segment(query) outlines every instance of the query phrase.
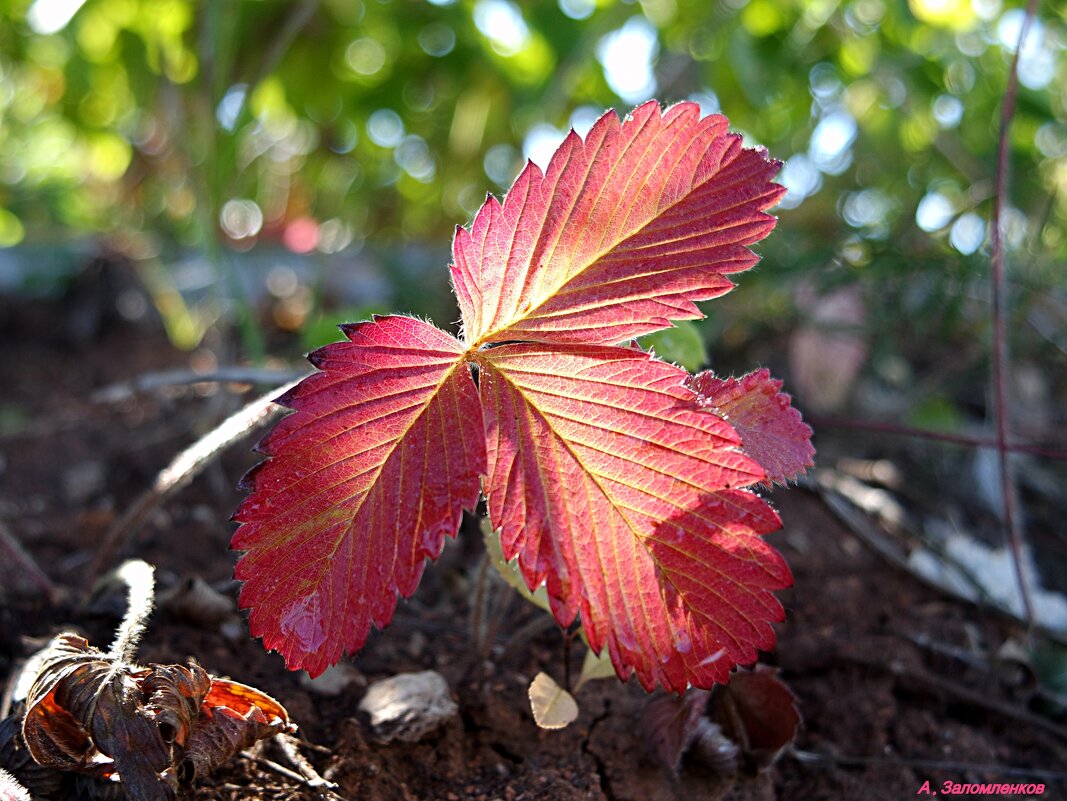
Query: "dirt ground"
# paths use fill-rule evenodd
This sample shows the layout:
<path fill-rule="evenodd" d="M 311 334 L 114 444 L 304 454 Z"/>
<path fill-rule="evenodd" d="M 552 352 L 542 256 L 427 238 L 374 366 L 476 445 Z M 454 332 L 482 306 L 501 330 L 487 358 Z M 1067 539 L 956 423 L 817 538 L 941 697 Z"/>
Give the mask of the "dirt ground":
<path fill-rule="evenodd" d="M 579 691 L 580 717 L 566 730 L 547 732 L 534 726 L 526 697 L 527 685 L 540 669 L 562 680 L 563 641 L 557 629 L 544 628 L 526 641 L 516 636 L 541 613 L 518 599 L 498 606 L 504 613 L 486 657 L 471 644 L 470 600 L 482 546 L 475 531 L 464 531 L 427 574 L 416 596 L 400 605 L 394 623 L 351 659 L 345 687 L 311 683 L 249 637 L 240 618 L 208 624 L 161 608 L 153 615 L 139 654 L 142 662 L 179 662 L 194 657 L 208 670 L 263 689 L 283 703 L 298 726 L 304 755 L 350 801 L 534 799 L 632 801 L 652 799 L 866 799 L 884 801 L 915 798 L 923 783 L 1017 782 L 1046 784 L 1045 799 L 1067 798 L 1067 730 L 1062 709 L 1057 717 L 1032 699 L 1032 681 L 1025 671 L 990 668 L 992 654 L 1019 631 L 1011 622 L 932 590 L 870 551 L 810 492 L 796 488 L 773 493 L 786 527 L 771 538 L 793 569 L 796 585 L 781 596 L 787 611 L 776 652 L 764 656 L 795 692 L 804 723 L 794 747 L 763 773 L 723 776 L 687 760 L 677 779 L 655 764 L 641 740 L 640 714 L 648 698 L 638 685 L 596 681 Z M 0 520 L 61 591 L 54 603 L 8 566 L 0 574 L 0 681 L 7 682 L 24 658 L 55 632 L 74 628 L 105 647 L 122 612 L 121 596 L 86 605 L 79 601 L 88 569 L 104 534 L 177 452 L 248 397 L 228 388 L 187 387 L 138 395 L 115 403 L 93 402 L 94 390 L 152 371 L 188 366 L 190 356 L 172 349 L 158 326 L 122 321 L 84 293 L 73 299 L 0 303 Z M 256 460 L 250 440 L 229 449 L 220 461 L 166 502 L 125 542 L 117 559 L 139 557 L 156 566 L 160 594 L 196 576 L 235 598 L 229 516 L 240 501 L 236 481 Z M 417 744 L 376 742 L 358 706 L 367 682 L 402 672 L 433 668 L 447 679 L 460 714 L 443 728 Z M 283 758 L 267 750 L 260 761 L 241 755 L 198 785 L 197 799 L 316 799 L 322 793 L 269 767 Z"/>

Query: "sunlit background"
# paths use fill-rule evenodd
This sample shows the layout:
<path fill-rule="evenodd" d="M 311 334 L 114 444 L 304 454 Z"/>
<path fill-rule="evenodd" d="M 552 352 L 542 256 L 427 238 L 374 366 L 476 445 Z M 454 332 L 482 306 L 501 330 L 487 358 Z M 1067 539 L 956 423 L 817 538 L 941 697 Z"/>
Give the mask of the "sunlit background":
<path fill-rule="evenodd" d="M 941 421 L 969 413 L 936 373 L 940 349 L 959 362 L 954 374 L 987 371 L 989 222 L 1000 107 L 1024 12 L 999 0 L 815 0 L 642 0 L 313 0 L 201 3 L 184 0 L 3 0 L 0 13 L 0 291 L 47 292 L 100 251 L 132 263 L 145 290 L 119 299 L 127 317 L 160 314 L 175 345 L 194 350 L 213 326 L 242 331 L 246 348 L 262 350 L 263 326 L 299 333 L 292 352 L 331 337 L 335 320 L 393 308 L 455 321 L 445 270 L 453 227 L 468 221 L 487 194 L 504 192 L 527 158 L 543 166 L 570 127 L 583 134 L 606 107 L 624 111 L 647 99 L 697 101 L 705 113 L 724 112 L 750 145 L 762 145 L 785 164 L 778 179 L 789 188 L 759 269 L 741 279 L 747 290 L 709 307 L 713 318 L 694 329 L 713 363 L 730 364 L 734 347 L 753 347 L 762 362 L 791 360 L 797 394 L 812 409 L 837 410 L 873 381 L 894 414 Z M 1011 139 L 1013 183 L 1004 218 L 1016 347 L 1037 363 L 1066 353 L 1062 263 L 1067 251 L 1067 26 L 1064 8 L 1047 3 L 1021 50 L 1019 110 Z M 810 360 L 831 345 L 841 351 L 831 365 Z M 913 397 L 904 389 L 925 380 L 929 391 Z"/>

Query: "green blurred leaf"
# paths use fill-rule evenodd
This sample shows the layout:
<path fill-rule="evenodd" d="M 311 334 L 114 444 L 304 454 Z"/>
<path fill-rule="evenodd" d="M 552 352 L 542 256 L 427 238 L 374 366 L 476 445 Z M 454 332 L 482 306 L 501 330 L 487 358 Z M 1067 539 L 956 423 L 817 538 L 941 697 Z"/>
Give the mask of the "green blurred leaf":
<path fill-rule="evenodd" d="M 708 358 L 705 343 L 697 324 L 683 320 L 675 323 L 674 327 L 653 333 L 640 338 L 640 343 L 643 348 L 653 350 L 660 359 L 677 364 L 690 372 L 696 372 L 704 366 Z"/>

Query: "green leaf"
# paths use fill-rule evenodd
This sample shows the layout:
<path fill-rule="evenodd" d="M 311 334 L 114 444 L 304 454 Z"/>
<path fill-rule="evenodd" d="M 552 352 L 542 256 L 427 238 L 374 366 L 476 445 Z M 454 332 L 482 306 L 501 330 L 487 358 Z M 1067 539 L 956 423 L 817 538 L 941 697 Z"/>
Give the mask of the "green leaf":
<path fill-rule="evenodd" d="M 706 364 L 708 357 L 704 340 L 697 325 L 690 321 L 682 320 L 675 323 L 674 327 L 655 332 L 640 338 L 639 342 L 644 350 L 652 350 L 660 358 L 666 361 L 675 363 L 690 372 L 696 372 Z"/>
<path fill-rule="evenodd" d="M 509 562 L 504 557 L 499 532 L 493 529 L 488 517 L 484 517 L 481 522 L 481 528 L 485 545 L 490 562 L 507 584 L 516 590 L 524 599 L 545 611 L 550 612 L 546 588 L 544 583 L 534 591 L 530 590 L 522 576 L 517 563 L 517 558 Z"/>

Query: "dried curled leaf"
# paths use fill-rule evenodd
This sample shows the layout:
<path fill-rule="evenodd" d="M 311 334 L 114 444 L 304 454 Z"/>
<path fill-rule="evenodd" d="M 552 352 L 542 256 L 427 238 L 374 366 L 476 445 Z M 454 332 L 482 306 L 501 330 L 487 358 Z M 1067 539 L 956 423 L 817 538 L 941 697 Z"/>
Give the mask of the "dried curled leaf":
<path fill-rule="evenodd" d="M 119 781 L 131 801 L 159 801 L 176 797 L 181 787 L 214 768 L 259 739 L 293 729 L 284 708 L 273 699 L 253 688 L 213 677 L 196 664 L 135 666 L 101 651 L 73 633 L 58 634 L 37 663 L 37 673 L 27 696 L 21 730 L 7 737 L 0 728 L 0 758 L 39 793 L 32 768 L 21 749 L 25 749 L 35 765 L 55 771 L 76 771 L 96 778 Z"/>
<path fill-rule="evenodd" d="M 182 782 L 192 782 L 196 777 L 207 775 L 240 751 L 260 740 L 291 729 L 285 709 L 273 699 L 252 687 L 226 680 L 213 679 L 199 710 L 199 718 L 191 733 L 184 759 L 179 768 L 179 777 Z"/>

